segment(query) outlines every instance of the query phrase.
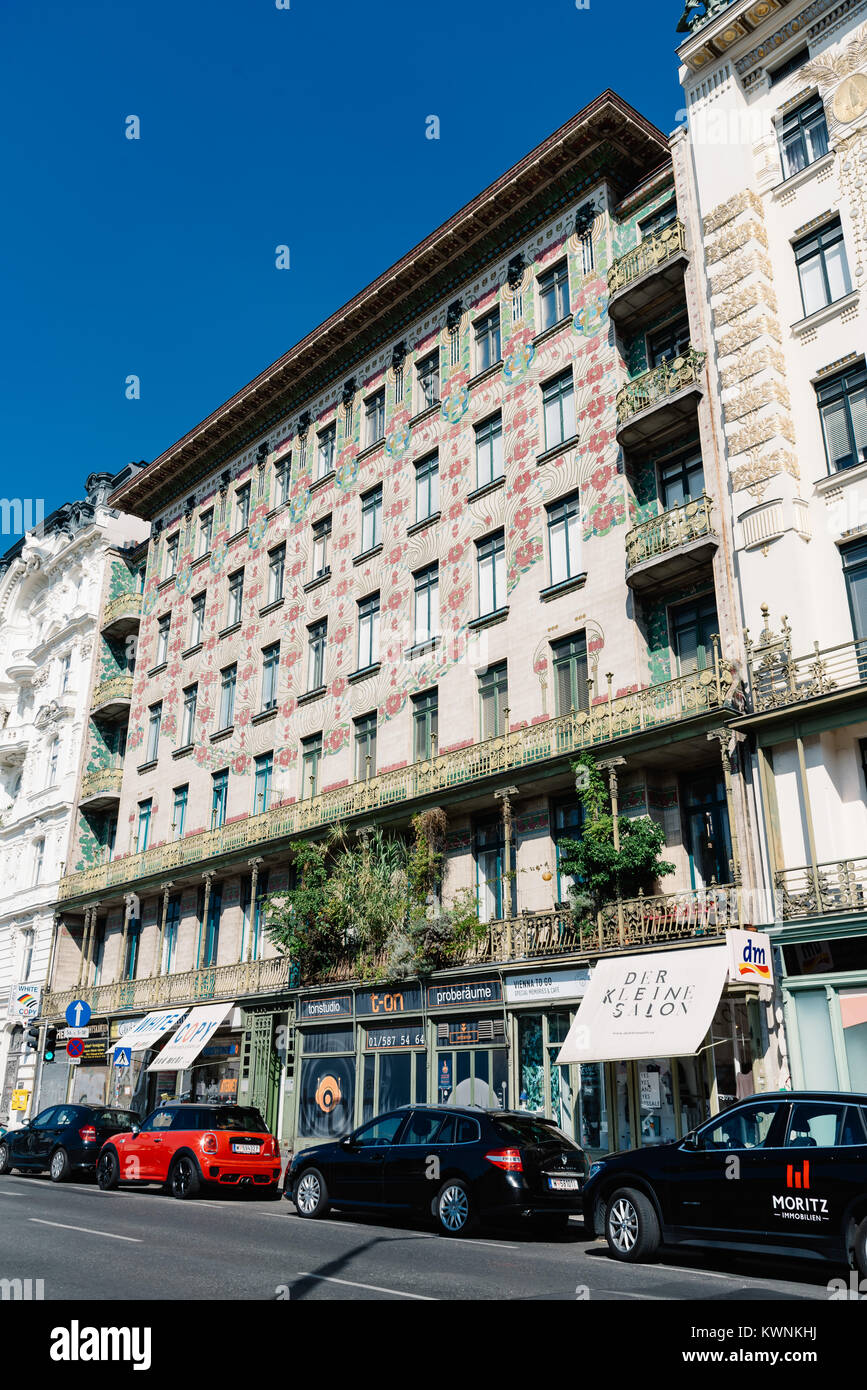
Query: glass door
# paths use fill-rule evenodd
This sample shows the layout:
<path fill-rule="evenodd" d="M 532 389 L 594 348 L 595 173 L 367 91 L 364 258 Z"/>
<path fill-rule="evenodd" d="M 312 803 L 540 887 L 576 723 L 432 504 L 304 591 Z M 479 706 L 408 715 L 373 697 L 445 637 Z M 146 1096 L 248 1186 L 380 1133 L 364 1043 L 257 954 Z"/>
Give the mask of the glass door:
<path fill-rule="evenodd" d="M 684 812 L 687 829 L 687 843 L 690 862 L 691 886 L 698 889 L 707 888 L 711 883 L 726 884 L 731 881 L 731 847 L 725 786 L 722 776 L 706 776 L 689 780 L 684 786 Z"/>

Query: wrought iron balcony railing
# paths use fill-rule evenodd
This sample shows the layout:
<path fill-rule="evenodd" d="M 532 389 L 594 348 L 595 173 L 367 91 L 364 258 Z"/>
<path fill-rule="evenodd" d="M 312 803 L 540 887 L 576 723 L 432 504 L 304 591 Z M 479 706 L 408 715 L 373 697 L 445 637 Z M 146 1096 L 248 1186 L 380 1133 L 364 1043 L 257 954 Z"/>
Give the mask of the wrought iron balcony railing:
<path fill-rule="evenodd" d="M 131 701 L 133 686 L 133 675 L 117 675 L 100 682 L 94 689 L 92 701 L 92 708 L 97 709 L 102 706 L 119 701 Z"/>
<path fill-rule="evenodd" d="M 82 780 L 81 797 L 82 801 L 98 796 L 119 796 L 122 782 L 122 768 L 105 768 L 86 773 Z"/>
<path fill-rule="evenodd" d="M 625 540 L 627 568 L 631 568 L 652 559 L 659 557 L 691 542 L 713 534 L 711 520 L 712 500 L 703 494 L 699 498 L 661 513 L 639 524 L 628 533 Z"/>
<path fill-rule="evenodd" d="M 867 907 L 867 856 L 848 860 L 796 867 L 779 871 L 775 877 L 780 917 L 785 921 L 805 917 L 851 912 L 864 912 Z"/>
<path fill-rule="evenodd" d="M 666 262 L 678 252 L 686 250 L 685 227 L 678 219 L 647 237 L 631 250 L 616 260 L 607 272 L 608 292 L 612 295 L 625 288 L 635 280 Z"/>
<path fill-rule="evenodd" d="M 286 957 L 278 956 L 255 961 L 208 967 L 198 970 L 49 992 L 44 1001 L 42 1015 L 47 1018 L 63 1015 L 69 1003 L 78 998 L 83 998 L 90 1004 L 92 1012 L 98 1015 L 110 1014 L 125 1009 L 149 1009 L 188 1002 L 274 993 L 286 988 L 289 976 L 289 963 Z"/>
<path fill-rule="evenodd" d="M 140 619 L 142 610 L 142 594 L 138 592 L 128 592 L 119 595 L 107 602 L 103 610 L 101 620 L 101 629 L 105 631 L 119 623 L 128 624 L 133 624 Z"/>
<path fill-rule="evenodd" d="M 699 384 L 707 354 L 690 347 L 684 354 L 671 360 L 666 360 L 642 375 L 626 383 L 616 394 L 617 424 L 622 425 L 638 413 L 662 402 L 687 387 Z"/>
<path fill-rule="evenodd" d="M 825 696 L 856 690 L 867 685 L 867 639 L 859 638 L 824 649 L 814 640 L 812 652 L 798 658 L 793 655 L 790 626 L 784 614 L 779 635 L 769 628 L 769 608 L 763 604 L 761 608 L 765 623 L 757 643 L 753 643 L 746 629 L 745 634 L 753 712 L 758 713 L 781 708 Z"/>

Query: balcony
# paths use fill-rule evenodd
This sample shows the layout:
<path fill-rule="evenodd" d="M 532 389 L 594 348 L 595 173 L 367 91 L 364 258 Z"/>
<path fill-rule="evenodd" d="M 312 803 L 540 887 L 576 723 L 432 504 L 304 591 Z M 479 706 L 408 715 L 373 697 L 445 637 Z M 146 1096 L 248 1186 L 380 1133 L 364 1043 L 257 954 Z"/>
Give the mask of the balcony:
<path fill-rule="evenodd" d="M 688 260 L 684 225 L 678 219 L 640 242 L 637 246 L 615 261 L 607 273 L 609 300 L 608 312 L 622 334 L 636 327 L 637 320 L 652 311 L 655 316 L 663 311 L 668 301 L 683 300 L 683 277 Z"/>
<path fill-rule="evenodd" d="M 94 688 L 91 711 L 91 716 L 111 721 L 127 716 L 131 703 L 133 686 L 133 675 L 118 675 L 102 681 Z"/>
<path fill-rule="evenodd" d="M 210 967 L 198 970 L 49 993 L 44 1001 L 42 1016 L 48 1018 L 64 1015 L 67 1005 L 79 998 L 87 1000 L 94 1014 L 104 1015 L 126 1010 L 140 1011 L 177 1004 L 275 993 L 284 990 L 288 983 L 289 962 L 285 957 L 279 956 L 257 961 Z"/>
<path fill-rule="evenodd" d="M 712 559 L 718 543 L 711 520 L 712 500 L 704 494 L 699 498 L 654 516 L 632 529 L 626 536 L 626 579 L 629 586 L 639 592 L 663 583 L 693 579 Z"/>
<path fill-rule="evenodd" d="M 122 780 L 122 767 L 101 769 L 86 773 L 83 778 L 79 803 L 81 807 L 94 811 L 106 808 L 119 802 Z"/>
<path fill-rule="evenodd" d="M 142 594 L 137 592 L 129 592 L 120 595 L 109 601 L 104 607 L 101 620 L 101 630 L 104 636 L 114 638 L 121 638 L 138 629 L 140 624 L 142 608 Z"/>
<path fill-rule="evenodd" d="M 867 856 L 848 860 L 810 865 L 779 871 L 775 877 L 780 918 L 785 921 L 808 917 L 853 912 L 863 913 L 867 907 Z"/>
<path fill-rule="evenodd" d="M 25 724 L 0 729 L 0 766 L 9 767 L 19 766 L 25 759 L 32 732 L 32 725 Z"/>
<path fill-rule="evenodd" d="M 232 854 L 328 826 L 464 788 L 509 774 L 545 775 L 547 764 L 564 763 L 577 752 L 629 737 L 660 730 L 670 736 L 679 726 L 709 713 L 736 713 L 730 682 L 722 677 L 718 665 L 610 699 L 603 698 L 584 711 L 574 711 L 525 728 L 293 803 L 277 806 L 263 814 L 193 835 L 62 879 L 59 896 L 64 901 Z"/>
<path fill-rule="evenodd" d="M 815 640 L 812 651 L 800 657 L 793 657 L 791 629 L 784 615 L 779 635 L 769 628 L 769 607 L 761 605 L 765 625 L 755 645 L 745 629 L 745 640 L 752 697 L 753 716 L 813 701 L 834 702 L 863 699 L 867 682 L 867 639 L 861 638 L 823 649 Z"/>
<path fill-rule="evenodd" d="M 644 374 L 628 382 L 618 391 L 616 399 L 618 441 L 625 447 L 633 448 L 647 443 L 684 426 L 695 414 L 696 402 L 703 389 L 701 384 L 706 354 L 690 347 L 682 356 L 663 362 Z"/>

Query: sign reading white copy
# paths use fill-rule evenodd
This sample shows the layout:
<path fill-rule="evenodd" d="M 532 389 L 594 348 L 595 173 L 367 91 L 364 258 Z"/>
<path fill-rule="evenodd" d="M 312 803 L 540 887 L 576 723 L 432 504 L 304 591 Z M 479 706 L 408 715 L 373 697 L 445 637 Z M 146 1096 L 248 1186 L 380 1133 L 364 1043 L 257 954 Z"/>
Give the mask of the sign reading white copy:
<path fill-rule="evenodd" d="M 185 1070 L 190 1067 L 197 1056 L 234 1006 L 234 1001 L 194 1008 L 168 1041 L 163 1050 L 149 1066 L 148 1071 Z"/>

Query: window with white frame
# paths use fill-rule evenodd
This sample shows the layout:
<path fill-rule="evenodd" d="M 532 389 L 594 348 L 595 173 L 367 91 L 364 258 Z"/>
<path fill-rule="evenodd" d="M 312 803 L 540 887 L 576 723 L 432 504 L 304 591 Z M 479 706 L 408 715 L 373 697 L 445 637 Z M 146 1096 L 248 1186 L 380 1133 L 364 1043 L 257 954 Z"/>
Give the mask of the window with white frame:
<path fill-rule="evenodd" d="M 166 566 L 164 578 L 170 578 L 176 575 L 179 549 L 179 534 L 175 533 L 172 537 L 167 540 L 166 547 Z"/>
<path fill-rule="evenodd" d="M 376 593 L 358 602 L 358 660 L 357 669 L 360 671 L 379 663 L 380 596 Z"/>
<path fill-rule="evenodd" d="M 852 288 L 841 222 L 839 216 L 793 244 L 805 317 L 849 294 Z"/>
<path fill-rule="evenodd" d="M 158 619 L 156 657 L 155 666 L 159 667 L 167 663 L 171 621 L 171 614 L 165 614 Z"/>
<path fill-rule="evenodd" d="M 419 646 L 434 640 L 439 634 L 439 605 L 438 564 L 435 563 L 414 574 L 414 645 Z"/>
<path fill-rule="evenodd" d="M 475 369 L 477 373 L 484 371 L 501 360 L 500 313 L 498 307 L 474 323 L 475 353 Z"/>
<path fill-rule="evenodd" d="M 316 476 L 317 480 L 325 477 L 334 470 L 335 452 L 336 426 L 332 423 L 320 432 L 317 437 L 317 459 Z"/>
<path fill-rule="evenodd" d="M 385 437 L 385 392 L 382 388 L 365 402 L 365 415 L 366 445 L 371 447 Z"/>
<path fill-rule="evenodd" d="M 505 606 L 506 593 L 505 570 L 505 536 L 503 531 L 499 531 L 477 543 L 477 558 L 479 605 L 479 617 L 483 617 L 497 612 Z"/>
<path fill-rule="evenodd" d="M 544 331 L 566 317 L 569 313 L 570 307 L 567 263 L 565 259 L 538 277 L 538 291 L 540 310 L 540 331 Z"/>
<path fill-rule="evenodd" d="M 229 576 L 228 587 L 227 627 L 233 627 L 241 622 L 243 601 L 244 571 L 238 570 Z"/>
<path fill-rule="evenodd" d="M 280 642 L 269 645 L 263 650 L 262 673 L 262 712 L 276 707 L 277 702 L 280 647 Z"/>
<path fill-rule="evenodd" d="M 291 453 L 277 463 L 275 469 L 275 506 L 280 506 L 287 502 L 289 495 L 291 472 Z"/>
<path fill-rule="evenodd" d="M 440 398 L 439 365 L 439 353 L 437 349 L 417 364 L 416 373 L 420 394 L 420 410 L 424 410 L 438 403 Z"/>
<path fill-rule="evenodd" d="M 437 513 L 440 508 L 438 454 L 434 453 L 422 459 L 415 465 L 416 492 L 416 521 L 421 521 Z"/>
<path fill-rule="evenodd" d="M 199 521 L 199 536 L 198 555 L 201 556 L 206 554 L 211 548 L 213 533 L 214 514 L 212 509 L 201 514 Z"/>
<path fill-rule="evenodd" d="M 330 513 L 315 523 L 312 529 L 313 543 L 313 579 L 321 578 L 330 572 L 330 561 L 329 556 L 332 526 L 332 519 Z"/>
<path fill-rule="evenodd" d="M 56 785 L 58 772 L 59 750 L 60 744 L 59 737 L 53 737 L 50 741 L 48 746 L 47 775 L 46 787 L 52 787 Z"/>
<path fill-rule="evenodd" d="M 575 436 L 576 432 L 576 416 L 573 373 L 571 367 L 544 384 L 542 389 L 545 430 L 545 450 L 554 448 Z"/>
<path fill-rule="evenodd" d="M 233 664 L 221 670 L 220 700 L 219 713 L 219 731 L 227 730 L 233 726 L 234 716 L 234 708 L 237 678 L 237 665 Z"/>
<path fill-rule="evenodd" d="M 308 655 L 307 688 L 308 693 L 319 689 L 325 684 L 325 656 L 327 637 L 327 618 L 308 627 Z"/>
<path fill-rule="evenodd" d="M 480 488 L 504 477 L 502 429 L 502 413 L 498 413 L 474 427 L 476 462 L 476 487 Z"/>
<path fill-rule="evenodd" d="M 249 525 L 251 499 L 251 486 L 249 482 L 236 489 L 236 505 L 235 528 L 236 533 L 242 530 Z"/>
<path fill-rule="evenodd" d="M 383 492 L 381 484 L 362 498 L 361 507 L 361 553 L 364 554 L 380 545 L 382 541 L 382 526 Z"/>
<path fill-rule="evenodd" d="M 207 593 L 203 592 L 193 597 L 191 604 L 190 647 L 196 647 L 203 641 L 206 597 Z"/>
<path fill-rule="evenodd" d="M 146 759 L 148 763 L 155 762 L 158 757 L 162 710 L 162 703 L 161 701 L 149 707 L 148 736 L 146 750 Z"/>
<path fill-rule="evenodd" d="M 269 552 L 268 603 L 275 603 L 283 598 L 284 586 L 286 547 L 284 543 Z"/>
<path fill-rule="evenodd" d="M 577 493 L 548 506 L 547 513 L 550 565 L 550 584 L 555 585 L 573 579 L 581 572 L 580 537 L 580 499 Z"/>
<path fill-rule="evenodd" d="M 193 744 L 197 703 L 197 683 L 183 690 L 183 705 L 181 743 L 181 747 L 187 747 Z"/>

